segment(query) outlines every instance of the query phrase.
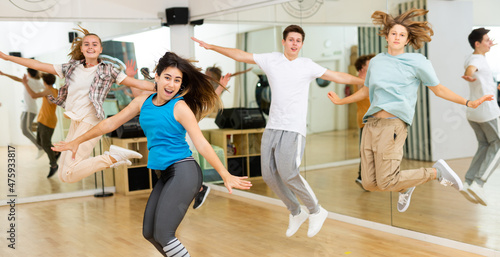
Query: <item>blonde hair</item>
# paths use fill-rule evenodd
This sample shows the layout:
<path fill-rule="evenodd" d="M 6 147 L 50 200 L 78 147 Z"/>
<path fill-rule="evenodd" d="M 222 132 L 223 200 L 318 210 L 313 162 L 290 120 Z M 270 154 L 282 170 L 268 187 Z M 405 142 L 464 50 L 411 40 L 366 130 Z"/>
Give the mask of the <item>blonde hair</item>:
<path fill-rule="evenodd" d="M 429 11 L 424 9 L 418 9 L 412 8 L 404 13 L 394 18 L 394 17 L 386 13 L 381 11 L 377 11 L 373 13 L 371 17 L 374 24 L 382 26 L 378 34 L 385 37 L 389 35 L 389 32 L 392 27 L 397 24 L 405 27 L 408 32 L 408 36 L 409 44 L 413 46 L 416 50 L 422 47 L 424 42 L 430 42 L 434 33 L 432 29 L 430 24 L 426 21 L 416 21 L 412 20 L 413 18 L 426 15 L 425 14 Z"/>
<path fill-rule="evenodd" d="M 87 30 L 79 25 L 79 29 L 73 29 L 75 30 L 83 33 L 85 35 L 82 37 L 77 37 L 73 40 L 71 48 L 71 52 L 67 55 L 70 56 L 72 60 L 81 60 L 86 59 L 81 51 L 81 47 L 83 42 L 83 39 L 88 36 L 96 36 L 99 40 L 99 42 L 102 47 L 102 42 L 99 36 L 93 33 L 91 33 Z"/>

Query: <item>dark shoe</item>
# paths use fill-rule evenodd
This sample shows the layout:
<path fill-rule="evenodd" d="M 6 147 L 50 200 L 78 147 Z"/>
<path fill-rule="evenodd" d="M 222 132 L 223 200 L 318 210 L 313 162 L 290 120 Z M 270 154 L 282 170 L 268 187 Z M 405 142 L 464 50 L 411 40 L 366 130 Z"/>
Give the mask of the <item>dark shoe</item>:
<path fill-rule="evenodd" d="M 196 209 L 202 206 L 204 202 L 210 191 L 210 188 L 204 185 L 202 185 L 202 189 L 195 198 L 194 204 L 193 205 L 193 209 Z"/>
<path fill-rule="evenodd" d="M 50 169 L 49 173 L 47 177 L 48 178 L 52 177 L 57 171 L 58 169 L 58 165 L 54 166 L 56 167 L 50 167 Z"/>

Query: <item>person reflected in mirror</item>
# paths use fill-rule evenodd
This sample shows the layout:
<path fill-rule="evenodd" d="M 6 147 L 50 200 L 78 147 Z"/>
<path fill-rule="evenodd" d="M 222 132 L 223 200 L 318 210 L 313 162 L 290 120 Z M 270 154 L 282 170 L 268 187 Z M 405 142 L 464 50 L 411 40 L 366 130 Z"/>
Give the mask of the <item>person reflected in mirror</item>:
<path fill-rule="evenodd" d="M 38 144 L 35 136 L 32 129 L 34 120 L 38 112 L 38 107 L 36 101 L 29 94 L 27 90 L 23 90 L 23 110 L 21 114 L 21 130 L 24 136 L 30 140 L 38 149 L 36 159 L 39 159 L 45 152 L 42 146 Z M 40 81 L 40 72 L 37 70 L 31 68 L 27 68 L 27 78 L 29 87 L 33 92 L 38 92 L 43 90 L 43 86 Z M 0 71 L 0 75 L 5 76 L 17 82 L 23 83 L 22 78 L 12 75 Z"/>
<path fill-rule="evenodd" d="M 222 105 L 219 98 L 215 93 L 208 77 L 202 73 L 188 61 L 171 52 L 167 52 L 157 63 L 155 78 L 155 94 L 137 96 L 128 106 L 117 114 L 102 121 L 90 130 L 72 141 L 56 144 L 57 150 L 62 151 L 70 150 L 70 154 L 75 155 L 79 146 L 84 142 L 114 130 L 135 116 L 140 115 L 140 124 L 147 138 L 149 151 L 147 167 L 155 171 L 159 178 L 152 191 L 145 209 L 143 225 L 143 235 L 148 240 L 165 256 L 190 256 L 183 244 L 176 238 L 175 233 L 180 223 L 184 217 L 190 204 L 198 193 L 203 179 L 201 169 L 193 157 L 186 139 L 186 132 L 188 133 L 199 153 L 212 165 L 222 178 L 228 191 L 232 194 L 232 188 L 247 189 L 251 188 L 251 182 L 244 177 L 233 176 L 228 172 L 202 133 L 197 122 L 215 108 L 219 109 Z"/>
<path fill-rule="evenodd" d="M 289 237 L 296 233 L 302 223 L 309 219 L 308 237 L 312 237 L 319 232 L 328 215 L 327 211 L 319 205 L 317 198 L 308 183 L 300 174 L 299 168 L 303 154 L 305 145 L 309 85 L 314 79 L 319 78 L 343 84 L 362 84 L 364 80 L 348 74 L 329 70 L 315 63 L 311 59 L 298 56 L 305 39 L 305 33 L 299 25 L 289 25 L 283 32 L 282 44 L 284 49 L 284 53 L 278 52 L 259 54 L 249 53 L 239 49 L 223 47 L 206 43 L 193 37 L 192 39 L 205 49 L 215 51 L 239 62 L 258 65 L 267 75 L 272 93 L 272 101 L 268 120 L 261 142 L 261 167 L 263 180 L 278 196 L 286 206 L 290 213 L 289 218 L 289 225 L 285 235 Z M 298 197 L 307 208 L 307 212 L 301 208 Z"/>
<path fill-rule="evenodd" d="M 51 149 L 52 145 L 52 135 L 57 124 L 56 107 L 57 105 L 51 102 L 47 98 L 48 95 L 57 95 L 58 91 L 54 86 L 56 79 L 55 75 L 47 73 L 42 73 L 41 77 L 45 88 L 42 92 L 34 92 L 29 85 L 29 80 L 27 76 L 24 76 L 22 81 L 28 94 L 34 99 L 42 97 L 42 105 L 38 114 L 37 123 L 37 134 L 36 138 L 37 142 L 43 149 L 46 153 L 49 159 L 50 168 L 47 177 L 48 178 L 52 177 L 57 171 L 58 167 L 57 161 L 62 153 L 59 152 L 55 152 Z"/>
<path fill-rule="evenodd" d="M 465 63 L 465 71 L 462 78 L 469 82 L 471 98 L 477 98 L 485 94 L 490 94 L 495 96 L 495 101 L 485 103 L 475 109 L 467 108 L 467 119 L 475 133 L 478 143 L 478 148 L 466 173 L 464 187 L 461 193 L 470 201 L 474 203 L 479 203 L 486 206 L 488 203 L 487 195 L 483 188 L 488 179 L 497 168 L 500 162 L 500 109 L 496 100 L 498 90 L 500 87 L 496 85 L 492 71 L 489 66 L 485 56 L 494 44 L 492 39 L 490 39 L 488 34 L 489 30 L 484 28 L 476 28 L 469 34 L 468 39 L 470 45 L 474 51 L 467 59 Z"/>
<path fill-rule="evenodd" d="M 371 16 L 374 24 L 381 26 L 379 35 L 385 38 L 387 42 L 388 51 L 377 55 L 371 59 L 366 76 L 364 87 L 353 95 L 341 99 L 335 92 L 329 92 L 328 96 L 333 103 L 339 105 L 357 102 L 369 96 L 371 104 L 363 119 L 365 124 L 363 131 L 361 146 L 361 166 L 362 184 L 365 189 L 371 191 L 388 191 L 399 192 L 397 211 L 402 212 L 407 210 L 410 204 L 411 196 L 416 187 L 431 180 L 438 180 L 443 186 L 451 186 L 458 190 L 462 190 L 462 182 L 458 176 L 448 165 L 444 160 L 440 159 L 430 168 L 422 168 L 411 170 L 401 170 L 400 166 L 403 155 L 403 146 L 407 137 L 407 127 L 411 125 L 414 117 L 418 88 L 422 85 L 427 87 L 437 96 L 449 101 L 471 108 L 476 108 L 484 102 L 493 100 L 493 95 L 485 95 L 476 100 L 468 100 L 458 95 L 440 83 L 430 61 L 423 55 L 419 53 L 406 53 L 405 46 L 409 44 L 415 49 L 421 48 L 424 42 L 430 42 L 433 31 L 428 21 L 416 21 L 412 19 L 424 15 L 429 11 L 422 9 L 411 9 L 395 17 L 381 11 L 377 11 Z"/>
<path fill-rule="evenodd" d="M 357 124 L 359 128 L 359 135 L 360 139 L 359 143 L 361 146 L 361 138 L 364 126 L 363 119 L 364 114 L 367 112 L 370 106 L 370 101 L 369 97 L 367 97 L 357 102 L 356 101 L 357 109 Z M 357 58 L 354 64 L 355 68 L 358 73 L 358 77 L 364 80 L 367 72 L 370 61 L 375 55 L 371 54 L 369 55 L 364 55 Z M 362 184 L 361 171 L 361 162 L 358 170 L 358 176 L 354 182 L 364 190 L 370 192 L 364 188 Z M 353 86 L 355 87 L 355 93 L 365 86 L 362 84 L 357 84 Z"/>
<path fill-rule="evenodd" d="M 81 27 L 78 31 L 85 35 L 82 37 L 78 37 L 73 41 L 69 55 L 71 59 L 67 64 L 53 64 L 45 63 L 32 59 L 10 56 L 0 51 L 0 59 L 13 62 L 23 66 L 59 76 L 61 78 L 65 78 L 65 85 L 60 88 L 57 97 L 50 94 L 46 96 L 49 100 L 65 109 L 64 115 L 72 120 L 65 140 L 70 141 L 87 132 L 105 117 L 103 103 L 113 83 L 121 84 L 145 90 L 153 90 L 153 83 L 132 78 L 117 70 L 113 64 L 103 62 L 99 57 L 103 50 L 101 40 L 98 36 Z M 82 144 L 77 154 L 72 156 L 69 152 L 63 152 L 59 160 L 59 177 L 61 181 L 71 183 L 76 182 L 100 170 L 125 164 L 131 164 L 128 158 L 141 158 L 142 154 L 112 145 L 109 153 L 89 158 L 95 145 L 100 141 L 100 135 Z M 133 69 L 128 62 L 127 69 Z"/>

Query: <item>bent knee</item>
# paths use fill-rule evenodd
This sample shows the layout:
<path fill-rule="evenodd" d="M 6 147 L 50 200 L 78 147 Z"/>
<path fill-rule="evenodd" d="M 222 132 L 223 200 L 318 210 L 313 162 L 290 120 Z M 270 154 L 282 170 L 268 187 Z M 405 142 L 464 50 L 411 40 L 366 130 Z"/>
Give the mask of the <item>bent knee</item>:
<path fill-rule="evenodd" d="M 374 182 L 365 182 L 363 179 L 362 181 L 362 185 L 365 190 L 370 191 L 381 191 L 378 187 L 376 183 Z"/>

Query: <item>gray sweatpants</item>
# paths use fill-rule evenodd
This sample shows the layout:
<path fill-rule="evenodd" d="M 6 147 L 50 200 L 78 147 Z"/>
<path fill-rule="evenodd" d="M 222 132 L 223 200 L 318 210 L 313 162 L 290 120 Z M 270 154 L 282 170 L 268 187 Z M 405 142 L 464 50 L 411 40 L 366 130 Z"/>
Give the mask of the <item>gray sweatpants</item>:
<path fill-rule="evenodd" d="M 311 213 L 316 213 L 319 209 L 318 201 L 314 193 L 304 178 L 300 175 L 299 168 L 303 154 L 305 145 L 305 137 L 295 132 L 270 129 L 265 129 L 262 139 L 261 146 L 261 166 L 263 179 L 266 183 L 278 196 L 284 203 L 293 216 L 300 213 L 300 204 L 296 196 L 298 196 Z"/>
<path fill-rule="evenodd" d="M 22 112 L 21 117 L 21 123 L 20 121 L 21 128 L 23 135 L 29 139 L 38 149 L 39 150 L 43 150 L 43 149 L 37 142 L 36 138 L 31 129 L 34 121 L 35 116 L 36 118 L 36 113 L 26 112 Z"/>
<path fill-rule="evenodd" d="M 478 141 L 478 149 L 474 156 L 471 164 L 465 176 L 465 182 L 469 184 L 469 185 L 474 181 L 480 185 L 484 185 L 489 177 L 498 166 L 500 162 L 500 136 L 499 132 L 500 126 L 500 118 L 481 123 L 470 121 L 469 122 L 475 133 Z"/>

